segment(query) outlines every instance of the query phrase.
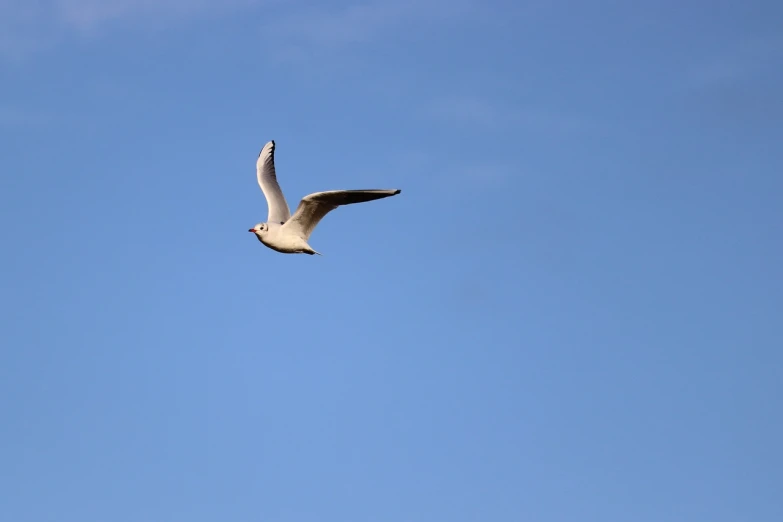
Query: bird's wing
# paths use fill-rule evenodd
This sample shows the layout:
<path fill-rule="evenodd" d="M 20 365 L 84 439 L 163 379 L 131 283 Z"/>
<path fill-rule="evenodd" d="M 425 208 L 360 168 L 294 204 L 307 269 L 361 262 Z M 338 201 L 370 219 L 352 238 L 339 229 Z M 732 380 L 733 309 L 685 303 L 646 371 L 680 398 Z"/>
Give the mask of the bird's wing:
<path fill-rule="evenodd" d="M 371 190 L 341 190 L 313 193 L 303 198 L 292 217 L 283 227 L 289 232 L 299 235 L 304 239 L 308 240 L 314 228 L 325 215 L 339 206 L 370 201 L 385 198 L 402 192 L 398 189 L 389 190 L 381 189 Z"/>
<path fill-rule="evenodd" d="M 257 179 L 260 187 L 267 201 L 268 207 L 268 222 L 273 223 L 282 223 L 286 221 L 290 218 L 290 210 L 280 187 L 277 181 L 274 162 L 275 141 L 270 141 L 264 146 L 259 155 L 257 161 Z"/>

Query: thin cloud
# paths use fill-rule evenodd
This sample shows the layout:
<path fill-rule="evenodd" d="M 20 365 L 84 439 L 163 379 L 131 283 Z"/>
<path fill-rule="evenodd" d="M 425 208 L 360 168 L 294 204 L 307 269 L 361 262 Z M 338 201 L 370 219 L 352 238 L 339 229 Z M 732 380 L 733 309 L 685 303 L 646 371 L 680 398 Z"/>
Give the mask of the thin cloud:
<path fill-rule="evenodd" d="M 779 132 L 783 108 L 779 94 L 783 87 L 777 67 L 783 57 L 783 38 L 777 35 L 763 35 L 727 44 L 723 51 L 693 66 L 678 85 L 679 99 L 683 106 L 683 113 L 698 121 L 700 125 L 707 125 L 713 129 L 734 134 L 741 133 L 745 135 L 760 133 Z"/>
<path fill-rule="evenodd" d="M 260 31 L 283 59 L 310 56 L 324 51 L 367 42 L 396 35 L 403 36 L 416 24 L 426 27 L 456 19 L 465 20 L 467 14 L 480 16 L 475 0 L 400 0 L 396 2 L 379 1 L 356 3 L 339 7 L 324 7 L 315 2 L 309 4 L 284 2 L 280 0 L 29 0 L 25 2 L 17 0 L 0 0 L 0 54 L 6 58 L 22 57 L 75 35 L 96 33 L 117 23 L 130 23 L 146 25 L 172 24 L 196 18 L 272 5 L 264 14 L 267 21 Z"/>
<path fill-rule="evenodd" d="M 448 123 L 474 127 L 478 126 L 483 128 L 503 126 L 514 123 L 517 119 L 515 114 L 499 107 L 488 100 L 475 96 L 453 95 L 447 95 L 432 102 L 428 112 L 433 119 Z"/>
<path fill-rule="evenodd" d="M 0 0 L 0 56 L 10 59 L 20 59 L 75 34 L 93 32 L 113 23 L 132 21 L 138 23 L 172 23 L 222 12 L 229 12 L 248 8 L 271 1 L 257 0 L 27 0 Z"/>
<path fill-rule="evenodd" d="M 481 130 L 507 130 L 511 128 L 530 128 L 561 133 L 580 132 L 597 130 L 598 125 L 574 115 L 570 115 L 540 107 L 524 107 L 496 101 L 492 101 L 488 98 L 471 95 L 448 95 L 432 100 L 425 112 L 432 121 Z"/>
<path fill-rule="evenodd" d="M 274 30 L 278 36 L 285 35 L 287 39 L 300 43 L 320 45 L 341 45 L 368 41 L 381 29 L 393 26 L 412 14 L 413 10 L 410 3 L 402 2 L 388 2 L 384 3 L 353 5 L 337 11 L 327 9 L 313 10 L 306 13 L 291 14 L 280 19 L 274 25 Z"/>
<path fill-rule="evenodd" d="M 52 16 L 47 13 L 47 2 L 31 0 L 27 3 L 16 0 L 0 0 L 0 56 L 10 60 L 18 60 L 42 47 L 42 37 L 53 34 L 55 30 L 51 23 Z"/>
<path fill-rule="evenodd" d="M 316 7 L 309 9 L 298 8 L 275 19 L 265 28 L 265 34 L 270 35 L 270 41 L 281 42 L 288 48 L 284 51 L 294 56 L 298 53 L 290 48 L 311 50 L 318 49 L 332 49 L 357 44 L 365 43 L 393 35 L 395 31 L 410 30 L 410 26 L 417 23 L 428 24 L 435 22 L 452 20 L 462 17 L 473 9 L 473 2 L 469 0 L 401 0 L 393 2 L 383 1 L 356 3 L 337 9 L 330 7 Z"/>
<path fill-rule="evenodd" d="M 685 75 L 685 82 L 686 88 L 697 90 L 708 88 L 738 81 L 773 70 L 783 57 L 783 38 L 777 35 L 763 36 L 737 42 L 720 53 L 700 63 L 695 64 Z"/>
<path fill-rule="evenodd" d="M 64 24 L 77 29 L 91 28 L 103 24 L 117 20 L 151 17 L 170 19 L 184 19 L 206 14 L 215 11 L 222 11 L 239 9 L 249 7 L 260 3 L 254 0 L 113 0 L 109 1 L 99 0 L 55 0 L 56 8 L 60 19 Z"/>
<path fill-rule="evenodd" d="M 51 116 L 42 112 L 17 106 L 5 105 L 0 105 L 0 128 L 19 130 L 20 129 L 40 127 L 47 124 L 51 120 Z"/>

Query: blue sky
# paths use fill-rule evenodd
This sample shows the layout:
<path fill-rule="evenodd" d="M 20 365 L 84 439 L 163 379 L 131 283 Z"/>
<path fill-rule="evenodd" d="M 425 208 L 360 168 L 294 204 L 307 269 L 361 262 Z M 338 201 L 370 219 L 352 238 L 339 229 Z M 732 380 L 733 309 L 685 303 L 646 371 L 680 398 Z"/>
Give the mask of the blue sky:
<path fill-rule="evenodd" d="M 27 2 L 0 0 L 0 217 L 5 224 L 0 271 L 0 498 L 0 519 L 20 522 L 331 521 L 783 521 L 783 389 L 783 242 L 783 66 L 780 2 L 492 2 L 432 0 L 364 3 L 351 2 L 71 0 Z M 292 207 L 309 192 L 342 188 L 402 188 L 398 197 L 336 210 L 321 223 L 309 243 L 325 256 L 285 256 L 265 248 L 246 231 L 268 212 L 255 179 L 255 156 L 269 138 L 277 141 L 277 174 Z"/>

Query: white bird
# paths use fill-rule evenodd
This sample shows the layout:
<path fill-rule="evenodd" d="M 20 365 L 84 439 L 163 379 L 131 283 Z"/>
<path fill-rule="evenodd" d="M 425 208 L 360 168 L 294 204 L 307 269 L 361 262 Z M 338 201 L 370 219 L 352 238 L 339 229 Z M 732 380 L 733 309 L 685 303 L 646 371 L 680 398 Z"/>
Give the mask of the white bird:
<path fill-rule="evenodd" d="M 257 179 L 268 205 L 268 218 L 266 223 L 259 223 L 249 230 L 266 246 L 279 252 L 293 254 L 297 253 L 320 254 L 309 246 L 308 240 L 315 227 L 326 214 L 340 206 L 385 198 L 401 193 L 400 189 L 338 190 L 313 193 L 302 198 L 292 217 L 282 191 L 277 181 L 274 163 L 275 141 L 270 141 L 262 148 L 257 161 Z"/>

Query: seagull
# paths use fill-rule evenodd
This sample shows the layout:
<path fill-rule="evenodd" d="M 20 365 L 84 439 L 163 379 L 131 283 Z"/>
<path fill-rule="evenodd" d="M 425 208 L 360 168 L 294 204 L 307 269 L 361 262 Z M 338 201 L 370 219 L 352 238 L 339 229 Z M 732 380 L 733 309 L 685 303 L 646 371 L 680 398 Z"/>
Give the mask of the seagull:
<path fill-rule="evenodd" d="M 249 230 L 264 245 L 278 252 L 290 254 L 302 253 L 312 255 L 322 255 L 310 247 L 308 240 L 315 227 L 326 214 L 340 206 L 386 198 L 400 193 L 401 189 L 337 190 L 313 193 L 302 198 L 295 212 L 292 216 L 282 191 L 277 181 L 274 163 L 275 142 L 271 140 L 262 148 L 257 160 L 257 179 L 268 205 L 268 222 L 259 223 Z"/>

